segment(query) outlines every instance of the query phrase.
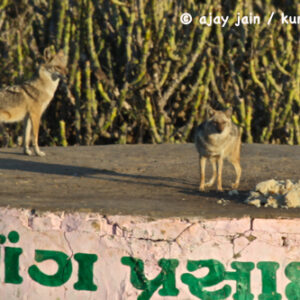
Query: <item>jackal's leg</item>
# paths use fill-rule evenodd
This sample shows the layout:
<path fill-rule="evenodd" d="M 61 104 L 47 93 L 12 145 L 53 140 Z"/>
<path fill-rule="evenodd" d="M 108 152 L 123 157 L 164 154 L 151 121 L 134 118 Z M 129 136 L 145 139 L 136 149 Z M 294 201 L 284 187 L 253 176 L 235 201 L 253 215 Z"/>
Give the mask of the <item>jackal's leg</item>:
<path fill-rule="evenodd" d="M 222 177 L 223 161 L 223 157 L 219 157 L 218 160 L 218 171 L 217 186 L 217 190 L 219 191 L 223 191 L 222 184 Z"/>
<path fill-rule="evenodd" d="M 0 123 L 0 136 L 2 136 L 2 145 L 3 147 L 7 147 L 9 143 L 9 135 L 6 130 L 3 123 Z"/>
<path fill-rule="evenodd" d="M 228 157 L 229 162 L 230 161 L 234 168 L 236 173 L 236 179 L 232 186 L 233 189 L 237 189 L 239 185 L 240 181 L 241 175 L 242 170 L 240 164 L 240 150 L 241 144 L 240 146 L 241 141 L 239 139 L 234 150 L 231 155 L 231 156 Z"/>
<path fill-rule="evenodd" d="M 205 184 L 205 186 L 210 187 L 214 184 L 217 174 L 216 161 L 216 159 L 215 158 L 211 158 L 210 161 L 212 165 L 212 169 L 213 173 L 211 178 L 208 183 Z"/>
<path fill-rule="evenodd" d="M 236 179 L 233 185 L 232 186 L 233 189 L 237 189 L 239 185 L 240 181 L 241 173 L 242 172 L 239 160 L 235 160 L 230 162 L 233 164 L 236 174 Z"/>
<path fill-rule="evenodd" d="M 36 155 L 41 156 L 45 156 L 45 153 L 41 151 L 40 150 L 38 144 L 39 127 L 40 125 L 40 115 L 36 113 L 32 114 L 30 116 L 32 122 L 33 132 L 33 144 L 34 150 Z"/>
<path fill-rule="evenodd" d="M 8 111 L 1 109 L 0 110 L 0 122 L 10 122 L 12 117 L 11 113 Z M 5 147 L 8 146 L 9 142 L 9 136 L 4 127 L 3 123 L 1 123 L 0 132 L 0 133 L 2 136 L 3 140 L 3 144 Z"/>
<path fill-rule="evenodd" d="M 206 161 L 206 157 L 202 156 L 199 155 L 199 159 L 200 175 L 200 184 L 199 189 L 200 191 L 204 191 L 205 189 L 205 171 Z"/>
<path fill-rule="evenodd" d="M 32 123 L 30 118 L 29 115 L 27 115 L 24 120 L 24 125 L 23 142 L 23 150 L 24 154 L 31 155 L 32 155 L 32 151 L 29 149 L 30 145 L 31 135 Z"/>

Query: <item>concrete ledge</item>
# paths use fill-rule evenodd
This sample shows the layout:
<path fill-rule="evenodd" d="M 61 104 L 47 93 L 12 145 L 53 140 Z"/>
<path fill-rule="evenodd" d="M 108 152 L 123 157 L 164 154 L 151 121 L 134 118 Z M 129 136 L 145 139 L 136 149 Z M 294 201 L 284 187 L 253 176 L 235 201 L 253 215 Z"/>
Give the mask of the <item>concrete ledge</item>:
<path fill-rule="evenodd" d="M 269 179 L 291 179 L 296 181 L 300 180 L 300 146 L 260 145 L 242 145 L 241 162 L 243 171 L 238 195 L 228 195 L 234 176 L 234 171 L 232 166 L 226 163 L 223 170 L 223 181 L 224 193 L 216 193 L 216 186 L 203 193 L 198 193 L 199 181 L 198 156 L 194 144 L 163 144 L 161 145 L 117 145 L 82 147 L 53 147 L 41 149 L 46 152 L 46 157 L 28 157 L 21 154 L 22 149 L 0 149 L 0 206 L 7 206 L 45 211 L 74 211 L 97 212 L 103 215 L 143 215 L 155 218 L 182 217 L 201 217 L 205 219 L 218 217 L 229 218 L 239 218 L 243 216 L 248 216 L 258 218 L 298 217 L 300 213 L 300 208 L 288 210 L 284 209 L 258 208 L 242 203 L 248 197 L 249 191 L 254 189 L 257 183 Z M 207 178 L 212 175 L 208 164 L 207 173 Z M 225 200 L 223 205 L 217 204 L 221 199 Z"/>
<path fill-rule="evenodd" d="M 151 219 L 147 217 L 129 216 L 105 216 L 95 213 L 50 213 L 32 214 L 29 210 L 0 208 L 1 274 L 1 291 L 3 299 L 28 299 L 32 300 L 51 299 L 193 299 L 299 299 L 300 295 L 299 279 L 300 255 L 299 249 L 300 239 L 300 219 L 277 219 L 225 218 L 205 220 L 197 218 L 185 218 Z"/>

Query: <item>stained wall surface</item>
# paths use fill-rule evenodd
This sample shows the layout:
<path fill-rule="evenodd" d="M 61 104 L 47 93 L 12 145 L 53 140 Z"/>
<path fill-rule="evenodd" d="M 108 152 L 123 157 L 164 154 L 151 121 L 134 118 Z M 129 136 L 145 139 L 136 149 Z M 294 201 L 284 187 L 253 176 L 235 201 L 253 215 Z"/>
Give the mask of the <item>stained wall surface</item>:
<path fill-rule="evenodd" d="M 218 218 L 213 219 L 191 218 L 172 218 L 152 219 L 148 217 L 118 216 L 106 216 L 96 213 L 51 213 L 33 214 L 29 210 L 1 208 L 0 212 L 1 270 L 1 283 L 0 288 L 3 299 L 155 299 L 299 299 L 300 295 L 300 250 L 300 219 L 292 219 Z"/>

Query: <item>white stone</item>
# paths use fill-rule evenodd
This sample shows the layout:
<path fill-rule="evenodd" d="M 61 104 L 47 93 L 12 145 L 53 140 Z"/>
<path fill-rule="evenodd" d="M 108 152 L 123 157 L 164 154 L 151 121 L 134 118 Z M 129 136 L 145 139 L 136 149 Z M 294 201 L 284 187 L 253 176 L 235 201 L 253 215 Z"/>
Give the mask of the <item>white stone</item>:
<path fill-rule="evenodd" d="M 249 197 L 245 201 L 245 203 L 254 205 L 258 207 L 263 206 L 268 207 L 279 208 L 277 207 L 286 208 L 293 208 L 300 207 L 300 183 L 294 183 L 290 180 L 281 181 L 277 181 L 273 179 L 264 181 L 256 185 L 255 191 L 251 191 Z"/>
<path fill-rule="evenodd" d="M 271 192 L 274 193 L 278 193 L 279 190 L 278 183 L 276 180 L 272 179 L 270 180 L 261 182 L 257 184 L 255 190 L 260 193 L 266 196 L 267 195 Z"/>
<path fill-rule="evenodd" d="M 294 188 L 287 192 L 287 194 L 285 196 L 285 201 L 287 206 L 290 207 L 300 207 L 300 185 L 298 188 Z"/>

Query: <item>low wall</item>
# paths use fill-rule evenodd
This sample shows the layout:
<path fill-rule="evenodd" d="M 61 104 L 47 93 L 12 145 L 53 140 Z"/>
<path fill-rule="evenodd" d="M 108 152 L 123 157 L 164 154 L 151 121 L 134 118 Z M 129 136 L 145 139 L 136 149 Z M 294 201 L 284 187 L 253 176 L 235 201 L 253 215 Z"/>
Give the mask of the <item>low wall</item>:
<path fill-rule="evenodd" d="M 151 219 L 147 217 L 117 216 L 106 216 L 88 213 L 47 213 L 37 214 L 28 210 L 0 208 L 0 243 L 1 249 L 0 280 L 1 299 L 57 299 L 98 299 L 212 299 L 259 300 L 300 299 L 300 219 L 251 219 L 245 216 L 239 219 L 229 218 L 202 219 L 198 218 L 183 219 L 179 218 Z"/>

